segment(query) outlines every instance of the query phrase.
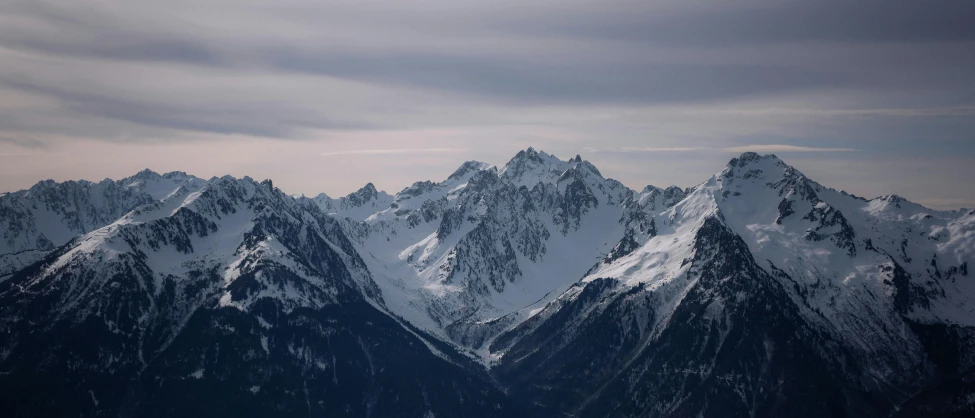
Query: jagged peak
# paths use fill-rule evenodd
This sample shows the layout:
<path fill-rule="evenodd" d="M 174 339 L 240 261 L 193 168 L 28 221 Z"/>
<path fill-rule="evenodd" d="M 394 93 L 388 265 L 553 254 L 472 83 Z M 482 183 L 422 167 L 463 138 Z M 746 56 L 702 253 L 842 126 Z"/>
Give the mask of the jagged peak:
<path fill-rule="evenodd" d="M 509 161 L 506 165 L 502 173 L 506 172 L 513 168 L 526 166 L 531 164 L 542 165 L 557 165 L 565 162 L 552 155 L 542 151 L 536 151 L 534 148 L 530 147 L 525 150 L 520 151 L 513 157 Z"/>
<path fill-rule="evenodd" d="M 266 183 L 270 183 L 270 180 L 264 180 L 259 182 L 248 176 L 244 176 L 239 178 L 227 174 L 219 177 L 215 176 L 206 181 L 209 187 L 222 187 L 238 185 L 246 185 L 254 187 L 258 187 Z"/>
<path fill-rule="evenodd" d="M 148 168 L 145 168 L 137 173 L 133 176 L 131 177 L 140 178 L 149 178 L 160 177 L 160 174 Z"/>
<path fill-rule="evenodd" d="M 662 188 L 652 185 L 648 185 L 640 192 L 646 194 L 646 193 L 653 194 L 661 194 L 666 196 L 681 195 L 686 195 L 689 191 L 689 189 L 684 189 L 679 187 L 675 185 L 667 186 L 666 188 Z"/>
<path fill-rule="evenodd" d="M 32 186 L 28 189 L 28 192 L 35 192 L 56 187 L 61 184 L 52 179 L 46 179 L 37 182 Z"/>
<path fill-rule="evenodd" d="M 873 201 L 882 204 L 886 206 L 892 206 L 900 208 L 902 204 L 909 203 L 913 203 L 906 199 L 896 194 L 887 194 L 873 199 Z"/>
<path fill-rule="evenodd" d="M 183 171 L 171 171 L 161 175 L 165 178 L 171 179 L 174 178 L 186 178 L 191 177 L 190 175 Z"/>
<path fill-rule="evenodd" d="M 683 189 L 674 185 L 664 188 L 660 188 L 652 185 L 648 185 L 641 191 L 637 197 L 637 202 L 641 205 L 651 205 L 655 208 L 658 204 L 665 208 L 671 207 L 675 205 L 686 197 L 688 193 Z"/>
<path fill-rule="evenodd" d="M 530 188 L 539 182 L 555 183 L 568 176 L 588 175 L 586 173 L 594 174 L 598 177 L 602 177 L 601 173 L 595 166 L 578 155 L 565 161 L 543 151 L 537 151 L 530 147 L 526 150 L 520 151 L 509 161 L 499 173 L 501 177 L 514 181 L 516 185 Z"/>
<path fill-rule="evenodd" d="M 687 190 L 673 185 L 665 187 L 659 187 L 649 184 L 640 192 L 643 193 L 655 193 L 677 194 L 677 193 L 684 194 Z"/>
<path fill-rule="evenodd" d="M 346 196 L 344 199 L 355 205 L 359 205 L 372 200 L 378 197 L 380 193 L 371 181 L 358 190 Z"/>
<path fill-rule="evenodd" d="M 585 169 L 594 174 L 602 178 L 601 172 L 595 166 L 588 161 L 582 160 L 578 154 L 574 160 L 575 165 L 574 168 L 581 169 Z M 574 161 L 570 159 L 570 163 Z"/>
<path fill-rule="evenodd" d="M 365 194 L 376 194 L 378 191 L 375 186 L 372 182 L 369 182 L 361 188 L 356 192 L 354 193 Z"/>
<path fill-rule="evenodd" d="M 397 200 L 404 198 L 409 198 L 417 196 L 430 191 L 437 187 L 437 183 L 427 180 L 423 181 L 419 181 L 415 182 L 409 186 L 405 187 L 404 189 L 397 193 Z"/>
<path fill-rule="evenodd" d="M 943 212 L 930 209 L 918 203 L 912 201 L 896 194 L 888 194 L 869 200 L 868 203 L 868 211 L 875 213 L 891 210 L 891 208 L 896 209 L 901 209 L 912 212 L 924 211 L 934 213 L 943 213 Z"/>
<path fill-rule="evenodd" d="M 774 154 L 761 155 L 754 152 L 745 152 L 738 157 L 732 158 L 727 165 L 717 176 L 729 179 L 736 178 L 746 180 L 777 183 L 783 180 L 792 183 L 808 180 L 800 171 L 782 161 Z"/>
<path fill-rule="evenodd" d="M 470 173 L 475 171 L 488 170 L 494 168 L 493 164 L 472 160 L 465 162 L 456 170 L 448 177 L 448 180 L 457 179 L 462 177 Z"/>
<path fill-rule="evenodd" d="M 896 194 L 887 194 L 889 195 L 885 195 L 878 198 L 877 199 L 893 203 L 898 203 L 907 201 L 908 200 Z"/>
<path fill-rule="evenodd" d="M 642 189 L 641 193 L 651 193 L 662 190 L 659 187 L 651 185 L 647 185 Z"/>
<path fill-rule="evenodd" d="M 195 176 L 190 175 L 183 171 L 172 171 L 161 174 L 150 169 L 146 168 L 131 176 L 122 179 L 117 182 L 122 183 L 135 181 L 139 181 L 163 179 L 179 181 L 196 178 Z M 106 179 L 104 181 L 114 181 L 116 180 Z"/>
<path fill-rule="evenodd" d="M 744 152 L 738 157 L 732 158 L 727 165 L 729 167 L 745 167 L 760 162 L 767 161 L 780 166 L 785 167 L 789 166 L 774 154 L 769 154 L 761 155 L 755 152 Z"/>

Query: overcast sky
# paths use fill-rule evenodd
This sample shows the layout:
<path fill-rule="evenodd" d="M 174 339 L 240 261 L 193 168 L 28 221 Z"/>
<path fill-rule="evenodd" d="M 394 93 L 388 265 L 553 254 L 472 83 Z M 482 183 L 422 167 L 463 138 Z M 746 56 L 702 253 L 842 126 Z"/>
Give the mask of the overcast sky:
<path fill-rule="evenodd" d="M 344 195 L 370 181 L 393 193 L 416 180 L 442 180 L 465 160 L 476 159 L 500 165 L 529 145 L 568 159 L 578 153 L 630 187 L 698 184 L 743 151 L 773 152 L 820 183 L 868 197 L 894 193 L 937 208 L 975 207 L 975 1 L 840 0 L 632 1 L 525 0 L 329 1 L 259 0 L 79 1 L 5 0 L 0 3 L 0 192 L 25 188 L 40 180 L 123 178 L 147 167 L 160 172 L 180 170 L 203 177 L 227 174 L 270 179 L 290 193 Z"/>

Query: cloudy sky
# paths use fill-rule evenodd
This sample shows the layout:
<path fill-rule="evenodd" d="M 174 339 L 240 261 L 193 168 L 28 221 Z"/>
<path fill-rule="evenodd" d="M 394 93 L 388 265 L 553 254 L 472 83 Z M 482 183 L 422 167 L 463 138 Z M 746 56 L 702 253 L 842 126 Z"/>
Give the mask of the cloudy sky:
<path fill-rule="evenodd" d="M 211 0 L 123 1 L 6 0 L 0 3 L 0 192 L 26 188 L 40 179 L 121 178 L 147 167 L 160 172 L 181 170 L 204 177 L 227 174 L 271 179 L 289 193 L 344 195 L 369 181 L 392 193 L 417 180 L 446 178 L 463 160 L 475 159 L 500 164 L 528 145 L 567 158 L 580 153 L 607 174 L 636 189 L 646 184 L 691 186 L 704 180 L 741 151 L 773 152 L 821 183 L 868 197 L 896 193 L 936 208 L 975 207 L 975 2 L 968 0 L 920 2 L 901 0 L 767 0 L 709 1 L 451 0 L 399 1 Z"/>

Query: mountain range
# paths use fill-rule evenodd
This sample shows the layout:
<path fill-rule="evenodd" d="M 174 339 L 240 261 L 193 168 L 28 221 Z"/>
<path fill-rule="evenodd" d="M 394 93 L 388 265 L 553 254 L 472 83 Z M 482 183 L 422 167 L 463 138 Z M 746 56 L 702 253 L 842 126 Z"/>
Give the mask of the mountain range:
<path fill-rule="evenodd" d="M 529 147 L 501 167 L 469 160 L 443 181 L 419 181 L 392 196 L 369 184 L 346 197 L 288 195 L 267 181 L 227 176 L 205 180 L 180 172 L 160 174 L 147 170 L 122 180 L 41 182 L 27 190 L 0 194 L 0 387 L 6 416 L 543 416 L 611 417 L 846 416 L 972 416 L 975 412 L 975 293 L 975 210 L 934 211 L 895 195 L 866 199 L 821 185 L 773 155 L 745 153 L 696 187 L 628 189 L 579 156 L 565 160 Z"/>

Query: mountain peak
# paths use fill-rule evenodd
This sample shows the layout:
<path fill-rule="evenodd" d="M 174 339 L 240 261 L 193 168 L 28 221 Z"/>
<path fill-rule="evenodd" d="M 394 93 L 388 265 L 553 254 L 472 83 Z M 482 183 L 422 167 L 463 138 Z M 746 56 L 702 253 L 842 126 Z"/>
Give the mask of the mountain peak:
<path fill-rule="evenodd" d="M 145 168 L 134 175 L 133 177 L 145 178 L 150 177 L 159 177 L 160 175 L 156 172 L 148 168 Z"/>
<path fill-rule="evenodd" d="M 753 152 L 746 152 L 737 157 L 731 159 L 725 169 L 719 173 L 720 176 L 730 178 L 757 179 L 765 181 L 777 181 L 784 178 L 797 179 L 806 177 L 793 167 L 787 164 L 773 154 L 767 154 L 763 155 Z"/>
<path fill-rule="evenodd" d="M 900 203 L 906 201 L 904 198 L 896 194 L 889 194 L 883 196 L 878 199 L 882 200 L 887 201 L 894 203 Z"/>
<path fill-rule="evenodd" d="M 541 166 L 562 166 L 565 162 L 550 154 L 541 151 L 537 151 L 530 146 L 528 149 L 520 151 L 507 163 L 502 171 L 502 174 L 509 171 L 520 172 L 527 168 Z"/>
<path fill-rule="evenodd" d="M 676 204 L 687 196 L 688 192 L 676 186 L 668 186 L 665 189 L 651 185 L 647 185 L 642 191 L 638 199 L 641 204 L 646 204 L 651 201 L 655 203 L 659 202 L 662 206 L 669 208 Z"/>
<path fill-rule="evenodd" d="M 566 174 L 579 175 L 589 175 L 580 173 L 589 173 L 594 174 L 598 177 L 603 177 L 597 168 L 577 155 L 567 161 L 562 160 L 555 156 L 529 147 L 527 150 L 519 151 L 504 167 L 499 173 L 502 177 L 514 182 L 518 186 L 525 186 L 530 189 L 540 182 L 555 183 Z"/>
<path fill-rule="evenodd" d="M 176 178 L 186 178 L 190 176 L 185 172 L 183 171 L 172 171 L 164 174 L 162 174 L 162 177 L 171 179 Z"/>
<path fill-rule="evenodd" d="M 146 168 L 136 173 L 131 176 L 119 180 L 124 183 L 141 182 L 155 180 L 163 177 L 162 175 L 148 168 Z M 115 180 L 108 179 L 104 180 L 113 181 Z"/>
<path fill-rule="evenodd" d="M 574 165 L 570 168 L 584 169 L 589 171 L 597 176 L 602 177 L 601 172 L 592 164 L 588 161 L 583 160 L 577 155 L 574 159 L 570 159 L 569 162 Z"/>
<path fill-rule="evenodd" d="M 94 185 L 88 182 L 38 182 L 41 194 L 0 199 L 0 315 L 3 319 L 1 387 L 30 389 L 73 379 L 64 396 L 35 390 L 7 416 L 51 415 L 35 406 L 54 405 L 63 414 L 146 415 L 159 405 L 179 404 L 189 394 L 212 402 L 203 409 L 221 409 L 228 399 L 250 414 L 369 415 L 598 415 L 610 410 L 621 416 L 658 415 L 771 415 L 780 410 L 801 410 L 808 415 L 892 416 L 900 406 L 969 375 L 957 367 L 975 328 L 975 289 L 966 281 L 975 262 L 975 212 L 935 212 L 916 207 L 895 194 L 859 201 L 813 182 L 775 156 L 745 152 L 693 190 L 647 186 L 640 194 L 606 177 L 578 155 L 566 160 L 529 148 L 518 153 L 501 172 L 484 162 L 466 161 L 446 182 L 417 181 L 394 198 L 369 182 L 346 197 L 289 197 L 266 180 L 259 183 L 250 178 L 172 179 L 147 170 L 125 181 Z M 483 397 L 496 384 L 515 394 L 510 400 L 531 410 L 501 410 L 506 393 Z M 563 393 L 593 394 L 575 403 L 556 399 Z M 140 398 L 132 406 L 124 394 L 135 390 Z M 144 382 L 159 382 L 159 390 L 144 390 Z M 839 387 L 822 393 L 822 381 Z"/>
<path fill-rule="evenodd" d="M 346 199 L 351 203 L 355 205 L 360 205 L 371 200 L 377 196 L 378 192 L 373 183 L 371 181 L 358 190 L 346 196 Z"/>
<path fill-rule="evenodd" d="M 59 183 L 52 179 L 47 179 L 39 181 L 29 188 L 28 191 L 37 191 L 45 189 L 50 188 L 56 187 Z"/>
<path fill-rule="evenodd" d="M 903 209 L 914 213 L 924 211 L 929 211 L 929 209 L 921 205 L 896 194 L 889 194 L 869 200 L 868 207 L 867 205 L 868 210 L 875 214 L 894 209 Z"/>
<path fill-rule="evenodd" d="M 761 155 L 755 152 L 744 152 L 739 157 L 733 158 L 728 162 L 728 167 L 744 167 L 755 163 L 759 163 L 765 161 L 771 162 L 777 165 L 784 167 L 787 165 L 774 154 L 769 154 Z"/>
<path fill-rule="evenodd" d="M 542 155 L 545 152 L 540 153 L 531 147 L 530 147 L 525 150 L 520 151 L 509 161 L 508 166 L 513 162 L 530 161 L 538 162 L 539 163 L 543 162 Z"/>
<path fill-rule="evenodd" d="M 472 160 L 465 162 L 447 178 L 449 179 L 457 179 L 471 173 L 471 172 L 489 169 L 494 166 L 488 163 Z"/>
<path fill-rule="evenodd" d="M 643 188 L 642 193 L 661 193 L 676 194 L 685 193 L 685 190 L 675 185 L 672 185 L 665 188 L 658 187 L 653 185 L 648 185 Z"/>

